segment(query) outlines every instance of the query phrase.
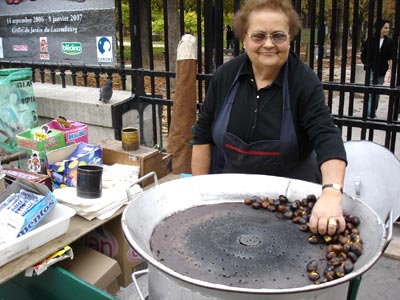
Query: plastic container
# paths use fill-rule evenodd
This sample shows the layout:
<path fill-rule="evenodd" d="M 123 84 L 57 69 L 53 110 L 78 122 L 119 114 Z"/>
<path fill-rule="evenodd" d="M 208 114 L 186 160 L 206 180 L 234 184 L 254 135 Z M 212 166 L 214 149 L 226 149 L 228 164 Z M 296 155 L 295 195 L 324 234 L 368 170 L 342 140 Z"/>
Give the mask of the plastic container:
<path fill-rule="evenodd" d="M 68 229 L 71 217 L 75 215 L 75 210 L 62 204 L 57 203 L 55 207 L 42 219 L 37 228 L 25 234 L 20 237 L 16 238 L 14 242 L 6 244 L 0 248 L 0 267 L 13 260 L 48 242 L 57 237 L 65 233 Z"/>
<path fill-rule="evenodd" d="M 13 300 L 17 299 L 22 300 L 40 300 L 44 299 L 49 300 L 91 299 L 102 300 L 116 300 L 118 298 L 92 285 L 76 276 L 70 272 L 58 266 L 51 267 L 39 276 L 31 277 L 25 277 L 21 274 L 1 285 L 0 286 L 0 291 L 1 299 L 6 300 Z"/>

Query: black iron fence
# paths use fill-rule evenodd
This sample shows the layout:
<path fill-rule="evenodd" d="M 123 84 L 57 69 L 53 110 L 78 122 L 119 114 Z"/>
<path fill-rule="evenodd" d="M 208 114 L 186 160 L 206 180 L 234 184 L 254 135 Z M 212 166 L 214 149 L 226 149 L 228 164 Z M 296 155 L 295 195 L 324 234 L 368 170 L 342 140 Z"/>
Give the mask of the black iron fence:
<path fill-rule="evenodd" d="M 318 75 L 323 83 L 327 101 L 335 121 L 342 131 L 345 140 L 353 140 L 366 139 L 378 142 L 393 152 L 400 149 L 397 138 L 400 131 L 399 112 L 400 87 L 399 48 L 400 14 L 400 1 L 384 0 L 367 1 L 357 0 L 293 0 L 294 5 L 299 13 L 303 23 L 301 33 L 292 44 L 292 48 Z M 107 67 L 99 65 L 40 64 L 0 59 L 0 68 L 19 67 L 32 67 L 34 81 L 56 83 L 58 75 L 61 82 L 60 88 L 67 88 L 66 77 L 70 75 L 73 85 L 100 87 L 103 80 L 112 77 L 118 88 L 132 91 L 130 99 L 113 108 L 113 123 L 116 138 L 120 140 L 120 130 L 122 126 L 122 115 L 133 108 L 143 113 L 145 106 L 151 105 L 153 110 L 153 143 L 162 145 L 162 135 L 167 135 L 172 113 L 174 91 L 176 35 L 181 36 L 187 29 L 185 14 L 190 4 L 195 9 L 197 21 L 195 27 L 190 29 L 197 38 L 198 69 L 197 78 L 197 102 L 199 107 L 205 96 L 209 80 L 216 67 L 240 53 L 241 47 L 239 41 L 235 41 L 233 49 L 225 49 L 226 42 L 224 29 L 233 14 L 240 6 L 240 0 L 217 0 L 191 1 L 161 1 L 163 5 L 159 10 L 164 20 L 163 32 L 154 32 L 152 1 L 129 0 L 129 22 L 123 19 L 122 0 L 116 0 L 116 18 L 119 59 L 116 67 Z M 392 27 L 390 34 L 394 42 L 394 54 L 386 85 L 375 85 L 370 83 L 369 71 L 364 72 L 360 59 L 360 47 L 363 40 L 373 34 L 373 24 L 382 19 L 390 19 Z M 377 118 L 369 118 L 367 114 L 367 101 L 370 95 L 381 94 Z M 130 46 L 130 59 L 126 57 L 125 48 Z M 157 48 L 162 48 L 162 55 L 156 53 Z M 177 24 L 177 30 L 173 27 L 171 32 L 171 24 Z M 162 35 L 161 42 L 154 39 Z M 174 13 L 167 12 L 174 8 Z M 129 23 L 129 27 L 122 25 Z"/>

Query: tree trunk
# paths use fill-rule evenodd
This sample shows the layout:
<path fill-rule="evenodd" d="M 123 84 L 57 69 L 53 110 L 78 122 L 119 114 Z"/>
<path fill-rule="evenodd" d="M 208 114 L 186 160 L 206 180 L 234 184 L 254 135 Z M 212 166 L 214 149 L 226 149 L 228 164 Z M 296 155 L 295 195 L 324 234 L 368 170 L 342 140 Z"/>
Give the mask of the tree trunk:
<path fill-rule="evenodd" d="M 340 57 L 341 57 L 342 53 L 342 47 L 343 29 L 343 8 L 341 3 L 339 3 L 337 9 L 337 14 L 336 33 L 336 37 L 335 52 L 335 56 Z"/>
<path fill-rule="evenodd" d="M 142 40 L 141 46 L 142 50 L 142 59 L 143 67 L 146 69 L 150 68 L 149 67 L 149 41 L 148 37 L 149 27 L 147 23 L 148 9 L 147 10 L 148 2 L 149 0 L 142 0 L 140 4 L 140 8 L 141 12 L 139 13 L 140 17 L 141 41 Z"/>
<path fill-rule="evenodd" d="M 169 70 L 176 73 L 176 67 L 177 49 L 180 39 L 179 17 L 178 6 L 178 0 L 169 0 L 168 3 L 168 38 L 169 66 Z M 175 87 L 175 81 L 171 79 L 171 87 L 173 91 Z"/>

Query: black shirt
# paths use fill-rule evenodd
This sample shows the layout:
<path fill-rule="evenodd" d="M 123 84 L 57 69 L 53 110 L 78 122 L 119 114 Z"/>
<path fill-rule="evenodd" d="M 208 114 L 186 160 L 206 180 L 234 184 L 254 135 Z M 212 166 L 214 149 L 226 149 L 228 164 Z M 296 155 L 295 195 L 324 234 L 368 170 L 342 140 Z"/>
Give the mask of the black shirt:
<path fill-rule="evenodd" d="M 261 140 L 279 140 L 280 136 L 282 113 L 282 104 L 283 68 L 278 76 L 271 85 L 258 90 L 255 83 L 252 66 L 246 53 L 220 66 L 215 73 L 210 83 L 195 130 L 194 139 L 194 144 L 214 144 L 212 137 L 212 126 L 224 102 L 226 96 L 238 71 L 243 64 L 239 77 L 239 85 L 233 106 L 227 130 L 241 138 L 245 142 L 249 143 Z M 300 155 L 300 160 L 304 159 L 315 149 L 319 165 L 330 159 L 338 159 L 346 161 L 346 156 L 340 132 L 334 124 L 328 108 L 324 101 L 324 95 L 321 82 L 312 70 L 301 61 L 295 53 L 290 52 L 288 60 L 289 90 L 292 115 L 296 131 Z"/>
<path fill-rule="evenodd" d="M 384 36 L 382 45 L 380 48 L 380 35 L 376 34 L 371 37 L 371 40 L 367 39 L 364 43 L 363 48 L 361 55 L 362 62 L 364 63 L 365 67 L 369 66 L 373 72 L 376 72 L 378 77 L 384 76 L 389 68 L 388 61 L 393 59 L 394 53 L 393 40 L 387 36 Z"/>

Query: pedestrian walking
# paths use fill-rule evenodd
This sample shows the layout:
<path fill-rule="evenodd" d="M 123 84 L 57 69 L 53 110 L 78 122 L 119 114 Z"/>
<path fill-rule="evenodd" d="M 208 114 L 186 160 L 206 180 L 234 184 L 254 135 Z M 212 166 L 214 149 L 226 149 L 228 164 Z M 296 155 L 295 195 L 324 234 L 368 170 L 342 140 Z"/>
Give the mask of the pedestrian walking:
<path fill-rule="evenodd" d="M 226 40 L 227 44 L 226 48 L 228 49 L 232 48 L 233 50 L 234 46 L 234 33 L 230 25 L 226 25 Z"/>
<path fill-rule="evenodd" d="M 370 83 L 382 85 L 384 82 L 387 71 L 390 69 L 391 63 L 393 56 L 393 40 L 389 37 L 390 29 L 390 21 L 385 19 L 375 24 L 375 33 L 363 43 L 361 54 L 361 58 L 365 71 L 370 70 Z M 379 102 L 379 95 L 369 96 L 368 103 L 368 116 L 372 118 L 376 118 L 376 112 Z"/>

